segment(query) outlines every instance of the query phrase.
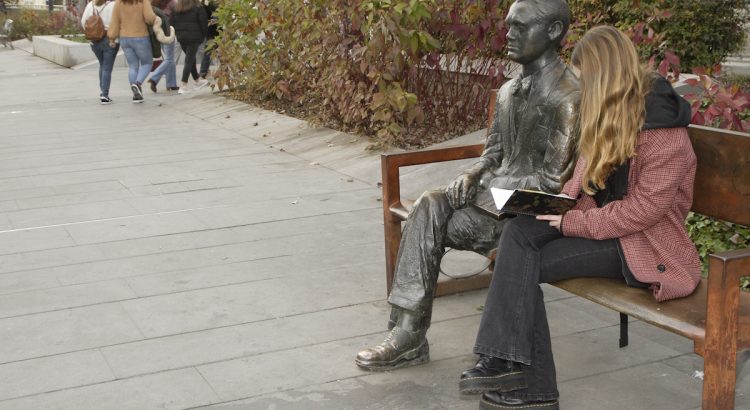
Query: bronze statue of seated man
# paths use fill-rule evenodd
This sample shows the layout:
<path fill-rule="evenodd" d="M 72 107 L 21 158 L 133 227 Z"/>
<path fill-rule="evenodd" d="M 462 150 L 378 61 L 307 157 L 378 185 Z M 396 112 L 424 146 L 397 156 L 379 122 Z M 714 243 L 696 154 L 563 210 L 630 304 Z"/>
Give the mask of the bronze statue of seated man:
<path fill-rule="evenodd" d="M 495 111 L 485 148 L 478 162 L 457 177 L 444 191 L 426 191 L 415 204 L 404 226 L 391 293 L 387 301 L 392 305 L 390 332 L 382 343 L 359 352 L 355 360 L 357 365 L 367 370 L 388 370 L 429 361 L 429 347 L 426 336 L 430 323 L 435 288 L 445 247 L 473 251 L 487 255 L 496 247 L 504 223 L 476 209 L 472 203 L 488 200 L 490 187 L 534 189 L 557 194 L 574 169 L 577 134 L 575 125 L 580 95 L 577 78 L 558 56 L 559 46 L 569 26 L 570 13 L 566 0 L 517 0 L 510 9 L 505 22 L 511 27 L 507 39 L 508 58 L 521 65 L 521 76 L 505 83 L 498 92 Z"/>

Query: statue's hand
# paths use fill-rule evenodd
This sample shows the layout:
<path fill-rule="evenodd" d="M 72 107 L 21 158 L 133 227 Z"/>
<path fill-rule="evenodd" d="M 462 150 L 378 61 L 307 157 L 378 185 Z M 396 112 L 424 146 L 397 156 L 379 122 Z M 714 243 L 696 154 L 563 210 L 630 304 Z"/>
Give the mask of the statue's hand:
<path fill-rule="evenodd" d="M 467 203 L 475 197 L 476 193 L 477 177 L 470 174 L 460 174 L 446 189 L 446 194 L 450 205 L 455 209 L 463 208 Z"/>

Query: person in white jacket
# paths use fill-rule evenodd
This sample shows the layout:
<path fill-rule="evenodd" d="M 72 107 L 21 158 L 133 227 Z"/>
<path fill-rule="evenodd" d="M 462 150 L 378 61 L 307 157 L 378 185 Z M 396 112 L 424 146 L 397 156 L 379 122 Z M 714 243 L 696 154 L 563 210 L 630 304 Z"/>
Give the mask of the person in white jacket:
<path fill-rule="evenodd" d="M 100 104 L 105 105 L 112 103 L 109 93 L 112 72 L 115 58 L 119 50 L 119 43 L 115 43 L 113 48 L 110 44 L 108 37 L 106 35 L 98 41 L 92 41 L 90 45 L 100 64 L 99 73 L 100 99 Z M 114 1 L 100 0 L 92 0 L 87 5 L 81 17 L 81 26 L 85 27 L 86 20 L 93 15 L 95 10 L 100 16 L 107 30 L 110 24 L 114 7 Z"/>

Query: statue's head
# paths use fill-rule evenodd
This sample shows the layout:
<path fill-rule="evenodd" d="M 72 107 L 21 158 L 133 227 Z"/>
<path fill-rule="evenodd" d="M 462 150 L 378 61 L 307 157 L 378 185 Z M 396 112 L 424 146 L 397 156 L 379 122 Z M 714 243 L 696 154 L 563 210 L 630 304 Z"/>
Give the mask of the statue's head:
<path fill-rule="evenodd" d="M 523 65 L 531 63 L 547 52 L 551 50 L 556 52 L 569 27 L 571 16 L 567 1 L 563 0 L 517 0 L 512 5 L 505 20 L 508 27 L 507 42 L 508 57 L 512 60 Z"/>

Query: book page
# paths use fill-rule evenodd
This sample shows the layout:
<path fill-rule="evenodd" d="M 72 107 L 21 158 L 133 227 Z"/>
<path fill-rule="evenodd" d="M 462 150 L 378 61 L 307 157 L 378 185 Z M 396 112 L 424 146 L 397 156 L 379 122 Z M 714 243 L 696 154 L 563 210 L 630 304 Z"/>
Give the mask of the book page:
<path fill-rule="evenodd" d="M 561 198 L 572 199 L 574 199 L 564 193 L 558 194 L 552 194 L 540 191 L 535 190 L 523 189 L 518 189 L 518 191 L 528 192 L 533 193 L 552 196 Z"/>
<path fill-rule="evenodd" d="M 513 194 L 514 190 L 503 189 L 492 187 L 491 186 L 490 190 L 497 209 L 501 210 L 508 200 L 512 194 Z"/>

